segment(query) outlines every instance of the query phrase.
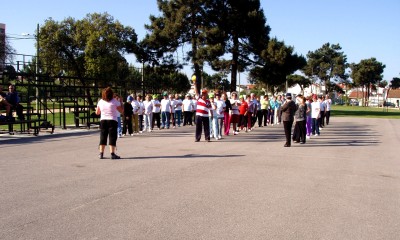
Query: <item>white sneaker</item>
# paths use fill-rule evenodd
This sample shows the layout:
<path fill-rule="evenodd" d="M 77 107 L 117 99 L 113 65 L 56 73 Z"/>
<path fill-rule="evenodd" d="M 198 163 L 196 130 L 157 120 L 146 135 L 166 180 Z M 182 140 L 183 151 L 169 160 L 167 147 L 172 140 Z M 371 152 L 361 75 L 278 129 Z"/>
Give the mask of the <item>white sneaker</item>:
<path fill-rule="evenodd" d="M 319 136 L 319 134 L 314 134 L 314 136 Z"/>
<path fill-rule="evenodd" d="M 238 135 L 240 133 L 235 131 L 234 134 L 234 135 Z"/>
<path fill-rule="evenodd" d="M 222 139 L 222 136 L 220 135 L 217 137 L 220 139 Z"/>
<path fill-rule="evenodd" d="M 311 136 L 306 136 L 306 139 L 311 139 Z"/>
<path fill-rule="evenodd" d="M 140 134 L 144 133 L 142 132 L 144 131 L 139 131 Z"/>
<path fill-rule="evenodd" d="M 134 134 L 130 134 L 130 136 L 134 136 Z"/>

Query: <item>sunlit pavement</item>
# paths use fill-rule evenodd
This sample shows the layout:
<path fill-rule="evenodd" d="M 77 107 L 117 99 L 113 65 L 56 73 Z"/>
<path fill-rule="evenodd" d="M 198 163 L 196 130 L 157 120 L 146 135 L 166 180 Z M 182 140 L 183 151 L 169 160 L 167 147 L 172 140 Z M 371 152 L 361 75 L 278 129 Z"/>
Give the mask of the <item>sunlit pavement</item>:
<path fill-rule="evenodd" d="M 97 159 L 98 130 L 57 133 L 53 135 L 42 133 L 37 137 L 13 137 L 0 141 L 1 158 L 0 163 L 0 239 L 345 239 L 400 239 L 400 166 L 399 147 L 400 139 L 400 120 L 341 118 L 332 117 L 331 124 L 323 129 L 320 136 L 311 138 L 303 145 L 292 143 L 292 148 L 284 148 L 284 135 L 282 125 L 264 127 L 234 136 L 225 136 L 220 140 L 194 142 L 194 127 L 183 127 L 121 138 L 118 142 L 118 154 L 124 159 L 111 161 L 108 150 L 104 153 L 107 159 Z"/>

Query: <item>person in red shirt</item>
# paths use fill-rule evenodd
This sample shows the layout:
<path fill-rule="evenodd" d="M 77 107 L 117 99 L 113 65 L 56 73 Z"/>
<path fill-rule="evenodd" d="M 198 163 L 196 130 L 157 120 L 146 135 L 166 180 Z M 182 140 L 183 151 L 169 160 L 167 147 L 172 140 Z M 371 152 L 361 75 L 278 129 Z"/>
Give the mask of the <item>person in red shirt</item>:
<path fill-rule="evenodd" d="M 247 128 L 244 126 L 247 126 L 247 121 L 248 109 L 248 105 L 246 101 L 245 100 L 243 95 L 241 95 L 239 99 L 240 99 L 241 103 L 241 105 L 239 107 L 239 115 L 240 121 L 239 119 L 240 126 L 240 128 L 242 131 L 244 127 L 246 132 L 247 132 Z"/>
<path fill-rule="evenodd" d="M 201 138 L 202 132 L 202 127 L 204 127 L 204 132 L 206 142 L 210 142 L 210 127 L 209 116 L 213 117 L 212 107 L 210 101 L 206 98 L 208 98 L 208 91 L 205 89 L 202 90 L 200 96 L 196 86 L 195 79 L 194 82 L 194 88 L 196 95 L 197 104 L 196 113 L 196 125 L 195 142 L 199 142 Z"/>

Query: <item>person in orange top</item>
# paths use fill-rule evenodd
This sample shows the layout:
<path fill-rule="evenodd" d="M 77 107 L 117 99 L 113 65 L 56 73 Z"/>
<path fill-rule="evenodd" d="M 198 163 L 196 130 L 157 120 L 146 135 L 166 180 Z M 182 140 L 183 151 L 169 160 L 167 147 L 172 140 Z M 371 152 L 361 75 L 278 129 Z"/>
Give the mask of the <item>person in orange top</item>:
<path fill-rule="evenodd" d="M 244 96 L 240 96 L 241 105 L 239 107 L 239 114 L 240 118 L 239 122 L 240 126 L 240 128 L 242 131 L 244 127 L 247 126 L 247 121 L 248 107 L 248 103 L 245 101 Z M 247 133 L 247 128 L 245 128 L 245 129 Z"/>

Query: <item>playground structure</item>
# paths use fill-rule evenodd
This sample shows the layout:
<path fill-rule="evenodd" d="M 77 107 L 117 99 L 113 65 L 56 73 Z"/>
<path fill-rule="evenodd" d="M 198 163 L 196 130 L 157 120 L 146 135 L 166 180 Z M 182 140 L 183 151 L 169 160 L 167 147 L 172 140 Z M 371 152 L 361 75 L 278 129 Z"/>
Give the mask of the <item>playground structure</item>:
<path fill-rule="evenodd" d="M 101 95 L 101 89 L 105 87 L 99 85 L 97 79 L 92 79 L 86 78 L 85 83 L 90 82 L 90 84 L 83 85 L 77 76 L 68 76 L 64 73 L 56 74 L 43 73 L 39 70 L 40 66 L 31 61 L 25 61 L 26 58 L 34 59 L 35 56 L 21 55 L 23 60 L 4 64 L 3 70 L 0 79 L 0 84 L 5 90 L 10 83 L 14 84 L 18 93 L 24 109 L 25 120 L 11 123 L 1 123 L 0 125 L 9 125 L 9 132 L 13 133 L 13 125 L 21 124 L 20 132 L 30 132 L 30 128 L 34 130 L 34 134 L 38 134 L 41 128 L 51 128 L 53 131 L 55 126 L 63 128 L 90 128 L 99 124 L 99 117 L 95 113 L 95 109 L 97 101 Z M 122 88 L 118 86 L 112 86 L 114 91 L 123 96 Z M 73 113 L 73 124 L 69 121 L 71 117 Z"/>

